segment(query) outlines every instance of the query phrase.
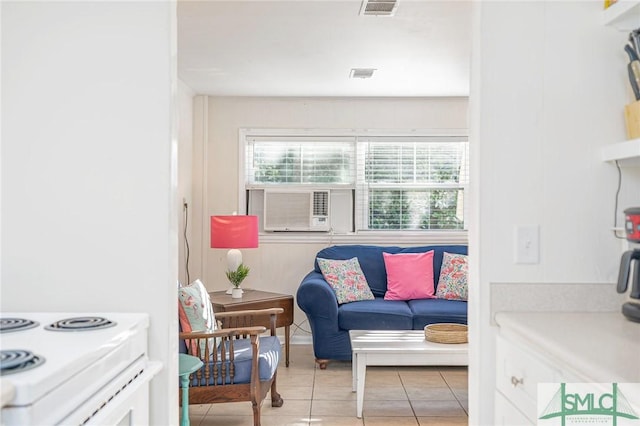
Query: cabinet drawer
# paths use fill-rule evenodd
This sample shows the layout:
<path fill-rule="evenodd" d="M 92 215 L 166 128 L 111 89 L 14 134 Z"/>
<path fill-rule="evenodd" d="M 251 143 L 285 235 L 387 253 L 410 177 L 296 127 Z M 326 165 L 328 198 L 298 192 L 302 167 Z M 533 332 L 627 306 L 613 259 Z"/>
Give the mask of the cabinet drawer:
<path fill-rule="evenodd" d="M 561 376 L 560 372 L 532 354 L 529 350 L 498 335 L 496 342 L 496 358 L 497 362 L 496 369 L 496 386 L 499 391 L 532 422 L 536 424 L 537 412 L 537 383 L 559 383 Z"/>
<path fill-rule="evenodd" d="M 495 393 L 495 399 L 494 424 L 497 426 L 533 426 L 534 424 L 520 411 L 511 404 L 504 396 L 501 392 L 497 391 Z"/>

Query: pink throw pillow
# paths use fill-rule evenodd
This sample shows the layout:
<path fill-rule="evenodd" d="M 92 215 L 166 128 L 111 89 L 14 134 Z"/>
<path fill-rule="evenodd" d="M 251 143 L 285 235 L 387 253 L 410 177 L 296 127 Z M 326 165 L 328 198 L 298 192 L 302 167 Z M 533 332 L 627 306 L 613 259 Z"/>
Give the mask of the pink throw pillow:
<path fill-rule="evenodd" d="M 387 290 L 384 297 L 385 300 L 401 300 L 424 299 L 434 298 L 434 279 L 433 264 L 434 250 L 423 253 L 405 253 L 395 254 L 383 253 L 383 256 L 387 274 Z"/>

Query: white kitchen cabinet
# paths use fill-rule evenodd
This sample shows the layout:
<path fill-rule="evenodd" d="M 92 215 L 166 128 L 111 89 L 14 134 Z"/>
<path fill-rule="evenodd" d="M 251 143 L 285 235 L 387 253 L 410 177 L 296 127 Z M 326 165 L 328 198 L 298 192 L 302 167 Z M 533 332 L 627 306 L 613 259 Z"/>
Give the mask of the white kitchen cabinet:
<path fill-rule="evenodd" d="M 496 340 L 496 359 L 495 424 L 512 426 L 537 424 L 538 410 L 537 392 L 539 383 L 640 383 L 640 367 L 637 360 L 640 349 L 640 324 L 626 320 L 619 312 L 603 313 L 517 312 L 507 313 L 497 312 L 495 319 L 500 328 Z M 634 395 L 629 399 L 636 412 L 640 412 L 640 395 Z"/>
<path fill-rule="evenodd" d="M 537 383 L 552 383 L 559 382 L 562 377 L 561 372 L 539 354 L 540 349 L 536 350 L 498 335 L 496 342 L 496 388 L 512 405 L 535 425 L 536 419 Z"/>
<path fill-rule="evenodd" d="M 534 426 L 536 423 L 530 420 L 520 411 L 500 392 L 496 390 L 495 395 L 495 400 L 494 423 L 497 426 Z"/>

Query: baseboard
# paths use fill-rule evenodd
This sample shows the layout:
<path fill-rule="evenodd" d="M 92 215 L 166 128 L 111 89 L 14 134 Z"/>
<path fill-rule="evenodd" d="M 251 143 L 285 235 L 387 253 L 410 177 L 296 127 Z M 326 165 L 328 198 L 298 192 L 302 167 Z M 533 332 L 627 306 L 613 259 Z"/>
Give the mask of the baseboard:
<path fill-rule="evenodd" d="M 311 345 L 312 343 L 312 336 L 310 335 L 295 335 L 295 334 L 290 337 L 290 344 L 295 345 Z M 284 334 L 277 334 L 276 336 L 278 337 L 282 345 L 286 344 L 285 343 L 285 338 Z"/>
<path fill-rule="evenodd" d="M 291 337 L 291 344 L 304 345 L 311 345 L 312 343 L 312 336 L 310 335 L 295 335 Z"/>

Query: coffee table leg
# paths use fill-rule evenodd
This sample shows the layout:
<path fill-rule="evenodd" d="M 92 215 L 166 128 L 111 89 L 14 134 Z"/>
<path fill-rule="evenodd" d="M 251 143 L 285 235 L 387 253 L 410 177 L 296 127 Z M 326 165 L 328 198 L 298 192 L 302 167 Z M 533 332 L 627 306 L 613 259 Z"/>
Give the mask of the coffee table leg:
<path fill-rule="evenodd" d="M 352 353 L 352 392 L 356 392 L 357 388 L 357 360 L 358 354 L 356 353 Z"/>
<path fill-rule="evenodd" d="M 356 396 L 357 402 L 356 400 L 357 417 L 362 419 L 363 407 L 364 391 L 365 387 L 366 369 L 366 354 L 361 354 L 356 357 L 356 366 L 357 370 L 356 375 L 356 383 L 357 385 Z"/>

